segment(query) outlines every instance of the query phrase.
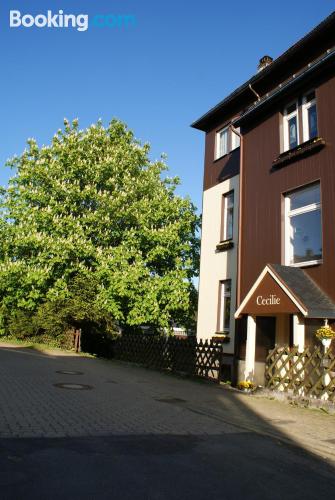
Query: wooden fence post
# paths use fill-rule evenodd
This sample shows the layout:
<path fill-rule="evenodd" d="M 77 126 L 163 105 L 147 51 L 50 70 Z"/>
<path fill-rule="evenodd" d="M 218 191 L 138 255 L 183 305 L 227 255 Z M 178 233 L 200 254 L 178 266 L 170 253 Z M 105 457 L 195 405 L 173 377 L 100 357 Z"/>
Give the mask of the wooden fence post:
<path fill-rule="evenodd" d="M 74 345 L 74 349 L 76 353 L 81 352 L 81 329 L 75 329 L 74 332 L 74 336 L 73 341 Z"/>

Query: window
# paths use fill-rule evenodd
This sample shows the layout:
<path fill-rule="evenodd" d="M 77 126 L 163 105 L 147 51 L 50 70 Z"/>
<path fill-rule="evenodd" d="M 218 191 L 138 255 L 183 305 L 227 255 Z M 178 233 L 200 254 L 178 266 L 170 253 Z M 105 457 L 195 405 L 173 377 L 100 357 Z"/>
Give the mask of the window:
<path fill-rule="evenodd" d="M 221 237 L 222 241 L 228 240 L 233 238 L 233 233 L 234 199 L 234 192 L 232 191 L 223 196 L 223 229 Z"/>
<path fill-rule="evenodd" d="M 225 332 L 229 332 L 230 326 L 230 321 L 231 299 L 231 280 L 226 280 L 221 282 L 220 283 L 220 306 L 219 327 L 219 331 Z"/>
<path fill-rule="evenodd" d="M 284 114 L 284 151 L 289 150 L 295 148 L 299 143 L 299 134 L 298 111 L 298 103 L 296 102 L 286 108 Z"/>
<path fill-rule="evenodd" d="M 232 151 L 240 146 L 240 139 L 239 135 L 233 132 L 229 126 L 228 126 L 216 132 L 216 144 L 215 159 L 218 159 Z M 239 127 L 237 130 L 239 133 Z"/>
<path fill-rule="evenodd" d="M 240 147 L 240 136 L 234 132 L 232 130 L 231 132 L 231 144 L 232 142 L 231 150 L 233 150 L 239 147 Z M 240 128 L 236 128 L 236 130 L 239 134 L 240 132 Z"/>
<path fill-rule="evenodd" d="M 303 127 L 304 141 L 307 141 L 316 137 L 318 132 L 317 129 L 317 114 L 316 105 L 315 92 L 313 91 L 303 97 L 302 114 L 303 112 Z"/>
<path fill-rule="evenodd" d="M 286 265 L 300 266 L 316 264 L 320 262 L 322 258 L 322 238 L 321 217 L 320 184 L 317 183 L 290 193 L 285 196 L 285 261 Z"/>
<path fill-rule="evenodd" d="M 318 133 L 317 122 L 317 112 L 315 91 L 310 91 L 301 98 L 300 98 L 285 108 L 283 115 L 283 141 L 284 151 L 290 150 L 296 147 L 301 143 L 317 137 Z"/>
<path fill-rule="evenodd" d="M 220 158 L 228 153 L 228 141 L 229 129 L 225 128 L 216 133 L 216 159 Z"/>

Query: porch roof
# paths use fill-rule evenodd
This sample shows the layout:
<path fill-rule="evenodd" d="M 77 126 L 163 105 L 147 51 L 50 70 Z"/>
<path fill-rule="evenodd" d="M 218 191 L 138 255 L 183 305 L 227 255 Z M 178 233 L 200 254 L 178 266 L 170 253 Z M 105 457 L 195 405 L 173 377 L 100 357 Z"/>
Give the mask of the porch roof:
<path fill-rule="evenodd" d="M 310 318 L 320 318 L 335 319 L 335 304 L 328 296 L 303 269 L 296 267 L 285 266 L 277 264 L 268 264 L 254 284 L 237 310 L 234 317 L 238 318 L 243 314 L 248 313 L 248 304 L 268 275 L 270 275 L 280 288 L 303 315 Z"/>
<path fill-rule="evenodd" d="M 277 264 L 272 264 L 271 267 L 278 276 L 297 297 L 307 310 L 307 317 L 314 318 L 326 318 L 331 319 L 335 318 L 335 304 L 326 293 L 322 291 L 312 278 L 302 269 L 296 267 L 284 266 Z"/>

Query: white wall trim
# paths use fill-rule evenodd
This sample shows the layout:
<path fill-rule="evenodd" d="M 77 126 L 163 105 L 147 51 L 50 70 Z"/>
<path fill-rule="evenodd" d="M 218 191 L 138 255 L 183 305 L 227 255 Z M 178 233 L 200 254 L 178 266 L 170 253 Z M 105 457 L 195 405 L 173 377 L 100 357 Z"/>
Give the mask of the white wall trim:
<path fill-rule="evenodd" d="M 247 332 L 246 353 L 245 364 L 244 379 L 250 381 L 254 380 L 255 361 L 256 339 L 256 317 L 252 315 L 248 315 L 247 320 Z"/>
<path fill-rule="evenodd" d="M 224 352 L 231 354 L 234 352 L 234 345 L 235 325 L 234 312 L 236 311 L 237 263 L 238 233 L 239 187 L 239 176 L 237 175 L 226 180 L 204 191 L 203 196 L 203 218 L 201 243 L 198 313 L 197 322 L 197 339 L 211 339 L 221 328 L 219 321 L 220 304 L 219 291 L 220 282 L 231 279 L 231 308 L 229 334 L 230 342 L 224 345 Z M 233 240 L 234 246 L 227 251 L 220 251 L 216 248 L 222 238 L 222 226 L 223 196 L 234 190 Z"/>

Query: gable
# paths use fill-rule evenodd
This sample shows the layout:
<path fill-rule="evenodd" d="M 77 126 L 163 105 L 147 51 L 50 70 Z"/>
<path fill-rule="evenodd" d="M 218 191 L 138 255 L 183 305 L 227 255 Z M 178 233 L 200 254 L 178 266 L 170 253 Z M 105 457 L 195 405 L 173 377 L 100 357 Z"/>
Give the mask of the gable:
<path fill-rule="evenodd" d="M 253 288 L 250 296 L 245 303 L 242 303 L 238 311 L 239 315 L 244 314 L 261 315 L 268 314 L 291 313 L 297 313 L 301 311 L 286 291 L 278 283 L 271 275 L 268 271 L 267 271 L 261 280 L 253 291 Z"/>

